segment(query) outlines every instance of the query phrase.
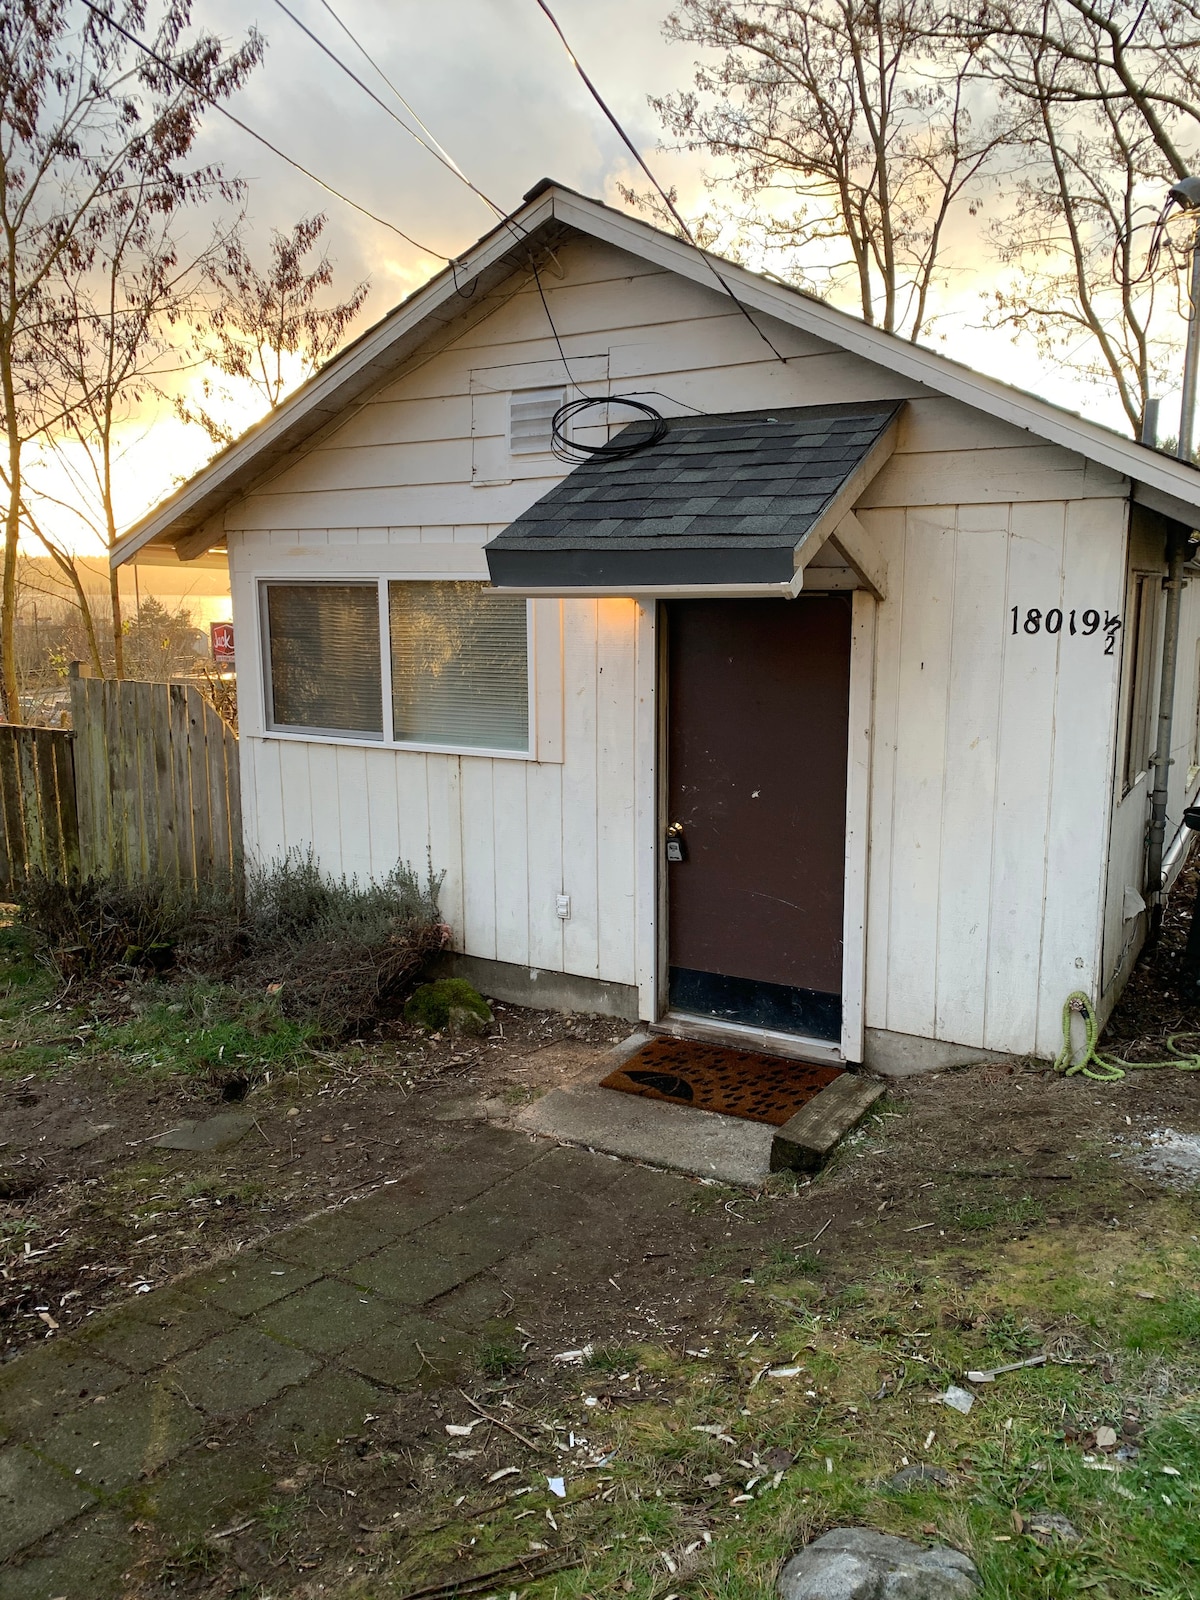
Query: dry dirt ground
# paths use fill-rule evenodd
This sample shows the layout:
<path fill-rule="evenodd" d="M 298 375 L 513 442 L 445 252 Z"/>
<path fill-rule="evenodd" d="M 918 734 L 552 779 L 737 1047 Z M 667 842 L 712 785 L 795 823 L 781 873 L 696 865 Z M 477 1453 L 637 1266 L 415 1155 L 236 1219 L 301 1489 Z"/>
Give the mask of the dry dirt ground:
<path fill-rule="evenodd" d="M 355 1194 L 365 1193 L 419 1161 L 430 1132 L 463 1102 L 484 1093 L 520 1102 L 536 1085 L 550 1089 L 582 1064 L 588 1052 L 610 1047 L 626 1030 L 611 1019 L 547 1014 L 497 1006 L 490 1038 L 456 1041 L 390 1025 L 379 1036 L 336 1052 L 313 1051 L 303 1070 L 261 1084 L 240 1100 L 227 1100 L 230 1073 L 182 1080 L 115 1072 L 109 1059 L 72 1063 L 4 1083 L 0 1125 L 0 1333 L 3 1360 L 60 1329 L 76 1327 L 95 1311 Z M 249 1133 L 232 1147 L 202 1154 L 162 1151 L 147 1142 L 182 1122 L 240 1110 L 255 1119 Z M 102 997 L 106 1016 L 137 1003 L 117 990 Z M 77 1016 L 69 1000 L 50 1002 Z"/>
<path fill-rule="evenodd" d="M 1049 1344 L 1108 1383 L 1121 1381 L 1083 1305 L 1055 1306 L 1054 1277 L 1093 1257 L 1116 1293 L 1162 1303 L 1178 1279 L 1180 1343 L 1196 1338 L 1195 1184 L 1152 1168 L 1156 1135 L 1200 1136 L 1200 1073 L 1153 1070 L 1098 1084 L 1029 1062 L 979 1066 L 897 1082 L 820 1178 L 797 1185 L 780 1179 L 754 1195 L 581 1155 L 570 1183 L 602 1189 L 607 1224 L 580 1255 L 539 1261 L 535 1289 L 503 1279 L 504 1304 L 447 1312 L 478 1335 L 465 1374 L 401 1386 L 365 1418 L 271 1461 L 237 1508 L 242 1424 L 213 1420 L 197 1449 L 213 1455 L 203 1524 L 117 1496 L 104 1511 L 113 1547 L 51 1550 L 42 1593 L 35 1545 L 0 1583 L 0 1597 L 191 1594 L 217 1597 L 483 1595 L 699 1594 L 731 1600 L 768 1593 L 764 1562 L 829 1522 L 833 1485 L 860 1484 L 864 1470 L 844 1464 L 866 1409 L 920 1377 L 937 1338 L 979 1345 L 973 1364 Z M 95 1054 L 7 1080 L 0 1123 L 5 1251 L 0 1299 L 6 1358 L 71 1345 L 106 1308 L 161 1305 L 154 1292 L 208 1280 L 248 1253 L 277 1251 L 280 1230 L 318 1212 L 355 1221 L 418 1168 L 492 1137 L 478 1117 L 480 1102 L 518 1104 L 576 1074 L 626 1031 L 611 1020 L 500 1008 L 487 1038 L 424 1040 L 402 1027 L 272 1076 L 231 1105 L 221 1072 L 182 1081 L 120 1073 Z M 892 1296 L 869 1330 L 872 1361 L 893 1337 L 898 1352 L 822 1419 L 767 1424 L 754 1341 L 837 1382 L 851 1371 L 847 1325 L 869 1284 Z M 1189 1020 L 1170 988 L 1169 946 L 1140 977 L 1115 1031 L 1162 1034 Z M 737 1532 L 756 1513 L 760 1466 L 781 1475 L 804 1453 L 820 1475 L 763 1534 L 765 1557 Z M 254 1118 L 248 1135 L 226 1150 L 173 1153 L 146 1141 L 179 1121 L 236 1109 Z M 1074 1588 L 1028 1539 L 1027 1567 L 997 1569 L 984 1594 L 1043 1600 Z M 1097 1515 L 1098 1567 L 1068 1554 L 1097 1596 L 1186 1596 L 1166 1578 L 1127 1589 L 1105 1576 L 1124 1535 Z M 910 1534 L 1011 1541 L 1012 1532 L 974 1533 L 935 1508 L 883 1515 L 874 1501 L 858 1514 Z M 998 1265 L 1045 1279 L 1046 1314 L 1006 1312 L 989 1284 Z M 1097 1401 L 1052 1395 L 1060 1447 L 1095 1447 Z M 627 1449 L 626 1478 L 602 1476 L 609 1443 L 652 1416 L 664 1442 Z M 921 1409 L 912 1442 L 889 1423 L 891 1467 L 950 1428 Z M 1047 1434 L 1041 1418 L 1028 1468 L 999 1497 L 1019 1524 Z M 599 1517 L 589 1540 L 608 1565 L 589 1579 L 568 1529 Z M 564 1463 L 592 1485 L 564 1507 L 544 1485 Z M 38 1004 L 63 1007 L 65 1037 L 87 1039 L 91 1013 L 53 995 Z M 1145 1406 L 1114 1393 L 1114 1422 L 1136 1440 Z M 978 1487 L 984 1472 L 963 1446 L 947 1468 Z M 719 1583 L 700 1570 L 709 1539 L 728 1553 Z M 1123 1277 L 1154 1256 L 1164 1276 L 1127 1289 Z M 115 1588 L 64 1588 L 70 1572 L 107 1574 Z M 611 1492 L 637 1518 L 603 1534 Z M 568 1574 L 535 1582 L 534 1557 Z M 544 1196 L 547 1238 L 557 1226 L 551 1185 Z M 1153 1557 L 1168 1572 L 1196 1554 Z M 109 1010 L 141 1003 L 121 993 L 103 1000 Z M 533 1480 L 542 1489 L 518 1505 L 511 1496 Z M 1184 1379 L 1156 1379 L 1160 1401 Z M 548 1459 L 526 1447 L 536 1429 Z"/>
<path fill-rule="evenodd" d="M 0 1216 L 8 1233 L 0 1290 L 4 1357 L 79 1325 L 98 1309 L 158 1285 L 329 1206 L 372 1191 L 417 1163 L 442 1122 L 475 1115 L 481 1102 L 519 1104 L 577 1074 L 625 1034 L 619 1021 L 497 1007 L 493 1037 L 458 1042 L 406 1033 L 318 1056 L 304 1072 L 259 1087 L 233 1106 L 214 1084 L 131 1081 L 115 1088 L 97 1068 L 50 1073 L 6 1086 L 0 1118 Z M 1022 1205 L 1050 1218 L 1070 1216 L 1082 1202 L 1071 1181 L 1080 1140 L 1128 1150 L 1162 1130 L 1198 1133 L 1199 1078 L 1176 1072 L 1142 1072 L 1115 1086 L 1062 1079 L 1046 1067 L 1000 1064 L 895 1082 L 880 1118 L 889 1128 L 886 1155 L 873 1161 L 868 1193 L 855 1180 L 855 1156 L 845 1156 L 846 1179 L 822 1185 L 834 1210 L 823 1249 L 835 1249 L 844 1230 L 865 1226 L 878 1239 L 933 1220 L 922 1201 L 953 1176 L 963 1207 L 992 1207 L 996 1186 L 1027 1189 Z M 251 1131 L 232 1148 L 200 1153 L 159 1150 L 147 1141 L 181 1122 L 237 1109 L 253 1116 Z M 1137 1172 L 1119 1163 L 1099 1209 L 1129 1210 L 1137 1203 Z"/>

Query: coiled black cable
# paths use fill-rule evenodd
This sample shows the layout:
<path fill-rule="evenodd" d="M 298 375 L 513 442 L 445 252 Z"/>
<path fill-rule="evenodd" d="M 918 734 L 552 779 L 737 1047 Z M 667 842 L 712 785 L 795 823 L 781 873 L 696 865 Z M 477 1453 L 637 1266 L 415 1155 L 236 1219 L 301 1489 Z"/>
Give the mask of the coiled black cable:
<path fill-rule="evenodd" d="M 552 420 L 552 453 L 562 461 L 576 464 L 596 459 L 614 460 L 629 457 L 654 447 L 665 439 L 669 430 L 667 420 L 656 408 L 638 399 L 619 395 L 590 397 L 584 396 L 568 402 L 556 411 Z M 616 438 L 601 444 L 591 444 L 569 437 L 568 430 L 572 421 L 591 407 L 623 406 L 638 413 L 651 423 L 649 433 L 637 428 L 635 437 L 630 438 L 631 429 L 626 429 Z"/>

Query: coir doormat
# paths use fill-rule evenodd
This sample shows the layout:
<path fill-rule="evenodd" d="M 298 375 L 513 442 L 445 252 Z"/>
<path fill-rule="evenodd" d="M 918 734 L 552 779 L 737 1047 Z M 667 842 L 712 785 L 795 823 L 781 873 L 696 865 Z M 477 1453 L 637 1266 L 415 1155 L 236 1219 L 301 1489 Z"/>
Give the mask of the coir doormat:
<path fill-rule="evenodd" d="M 603 1087 L 781 1127 L 808 1101 L 841 1074 L 841 1069 L 692 1041 L 660 1037 L 649 1042 L 601 1081 Z"/>

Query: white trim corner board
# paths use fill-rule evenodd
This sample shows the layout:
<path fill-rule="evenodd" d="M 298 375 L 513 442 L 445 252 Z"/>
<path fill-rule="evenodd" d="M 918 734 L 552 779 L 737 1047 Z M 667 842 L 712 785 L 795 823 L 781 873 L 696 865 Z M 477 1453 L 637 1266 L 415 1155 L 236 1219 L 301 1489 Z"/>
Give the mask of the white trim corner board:
<path fill-rule="evenodd" d="M 849 693 L 843 931 L 842 1018 L 841 1051 L 846 1062 L 862 1063 L 864 1052 L 864 1030 L 870 786 L 873 721 L 873 690 L 877 602 L 869 591 L 862 589 L 853 591 Z"/>

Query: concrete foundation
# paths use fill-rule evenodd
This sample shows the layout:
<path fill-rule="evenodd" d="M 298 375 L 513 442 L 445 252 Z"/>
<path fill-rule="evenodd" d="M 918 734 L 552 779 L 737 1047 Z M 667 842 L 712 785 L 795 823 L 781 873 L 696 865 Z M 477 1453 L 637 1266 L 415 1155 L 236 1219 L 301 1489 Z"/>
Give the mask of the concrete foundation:
<path fill-rule="evenodd" d="M 904 1077 L 987 1061 L 1000 1061 L 1012 1059 L 1006 1052 L 992 1051 L 880 1029 L 866 1028 L 865 1033 L 864 1066 L 871 1071 L 886 1077 Z"/>
<path fill-rule="evenodd" d="M 440 958 L 434 970 L 434 976 L 464 978 L 487 997 L 511 1004 L 551 1010 L 599 1014 L 638 1022 L 638 988 L 580 976 L 449 952 Z M 866 1028 L 863 1067 L 884 1077 L 905 1077 L 979 1062 L 1012 1059 L 1004 1053 L 880 1029 Z M 774 1037 L 757 1042 L 753 1037 L 743 1038 L 741 1029 L 724 1041 L 745 1048 L 758 1048 L 768 1054 L 789 1054 Z M 706 1027 L 668 1027 L 663 1023 L 662 1031 L 704 1038 Z M 803 1059 L 813 1059 L 807 1051 L 799 1048 L 796 1053 Z M 711 1113 L 693 1113 L 711 1120 Z M 697 1170 L 687 1164 L 682 1170 Z"/>
<path fill-rule="evenodd" d="M 438 977 L 459 977 L 470 983 L 484 996 L 511 1004 L 544 1009 L 601 1014 L 636 1022 L 638 1015 L 638 992 L 636 986 L 611 983 L 591 978 L 449 952 L 440 958 L 434 973 Z"/>

